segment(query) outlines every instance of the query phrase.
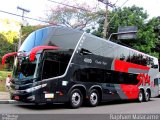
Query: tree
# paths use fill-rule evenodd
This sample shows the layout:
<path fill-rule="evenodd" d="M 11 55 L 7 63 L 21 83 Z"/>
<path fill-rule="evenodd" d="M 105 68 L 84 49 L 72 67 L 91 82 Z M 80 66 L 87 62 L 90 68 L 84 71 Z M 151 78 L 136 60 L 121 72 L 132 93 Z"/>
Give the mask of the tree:
<path fill-rule="evenodd" d="M 15 51 L 15 45 L 14 44 L 9 42 L 7 38 L 6 36 L 5 38 L 5 34 L 4 36 L 1 32 L 0 35 L 0 49 L 1 47 L 0 54 L 0 63 L 2 59 L 2 56 L 6 54 L 7 53 Z M 13 59 L 12 58 L 8 60 L 7 59 L 7 63 L 11 63 L 9 64 L 13 63 Z M 16 39 L 15 38 L 15 40 L 16 40 Z"/>
<path fill-rule="evenodd" d="M 98 19 L 101 14 L 99 14 L 103 12 L 100 11 L 96 12 L 96 11 L 94 12 L 93 8 L 91 8 L 85 5 L 78 6 L 82 9 L 80 9 L 65 7 L 57 7 L 53 9 L 51 9 L 51 14 L 48 15 L 48 18 L 51 23 L 57 24 L 61 24 L 68 27 L 72 27 L 73 28 L 82 30 L 83 29 L 94 23 Z"/>
<path fill-rule="evenodd" d="M 160 18 L 159 17 L 155 18 L 156 17 L 153 18 L 150 20 L 149 21 L 147 24 L 151 26 L 152 26 L 152 27 L 154 30 L 155 36 L 157 39 L 155 47 L 152 49 L 154 53 L 155 51 L 158 52 L 160 51 Z M 159 55 L 160 55 L 160 54 L 159 53 Z M 159 57 L 160 59 L 160 56 Z"/>
<path fill-rule="evenodd" d="M 12 44 L 12 43 L 18 39 L 18 32 L 12 31 L 9 31 L 5 32 L 1 32 L 1 34 L 5 37 L 8 42 Z"/>
<path fill-rule="evenodd" d="M 137 26 L 138 28 L 137 38 L 136 40 L 120 41 L 138 50 L 155 56 L 158 57 L 158 52 L 154 52 L 153 53 L 152 48 L 154 48 L 157 42 L 157 39 L 155 34 L 154 31 L 153 23 L 156 23 L 154 22 L 148 22 L 147 20 L 148 16 L 147 12 L 144 11 L 143 8 L 138 7 L 134 6 L 131 7 L 117 8 L 110 12 L 109 13 L 109 19 L 110 23 L 108 29 L 109 27 L 109 34 L 117 32 L 119 26 Z M 101 37 L 102 37 L 103 26 L 104 22 L 104 18 L 101 18 L 98 23 L 99 23 L 99 25 L 98 29 L 93 31 L 93 34 L 98 36 Z"/>

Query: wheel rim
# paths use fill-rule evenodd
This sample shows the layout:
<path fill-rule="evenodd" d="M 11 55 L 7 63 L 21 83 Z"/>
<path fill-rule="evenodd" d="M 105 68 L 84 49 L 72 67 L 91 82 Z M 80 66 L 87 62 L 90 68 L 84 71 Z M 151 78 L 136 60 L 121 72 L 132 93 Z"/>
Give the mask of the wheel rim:
<path fill-rule="evenodd" d="M 94 105 L 97 103 L 98 99 L 98 97 L 96 93 L 94 91 L 92 94 L 91 92 L 90 98 L 91 104 Z"/>
<path fill-rule="evenodd" d="M 72 96 L 72 102 L 74 106 L 80 105 L 78 104 L 81 102 L 81 98 L 80 94 L 76 92 L 76 94 L 75 92 Z"/>
<path fill-rule="evenodd" d="M 142 101 L 143 97 L 142 93 L 140 91 L 139 96 L 139 101 Z"/>

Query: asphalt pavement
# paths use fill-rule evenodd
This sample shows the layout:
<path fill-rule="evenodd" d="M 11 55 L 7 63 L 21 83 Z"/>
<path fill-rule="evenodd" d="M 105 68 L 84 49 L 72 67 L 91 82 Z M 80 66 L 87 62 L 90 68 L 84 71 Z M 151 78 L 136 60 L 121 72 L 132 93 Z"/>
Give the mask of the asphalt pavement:
<path fill-rule="evenodd" d="M 114 101 L 102 103 L 96 107 L 89 107 L 84 105 L 81 107 L 77 109 L 70 109 L 67 104 L 62 104 L 44 105 L 46 104 L 41 105 L 37 105 L 12 101 L 8 102 L 7 104 L 5 103 L 0 102 L 0 119 L 5 120 L 153 120 L 160 120 L 160 98 L 158 97 L 156 98 L 151 98 L 151 101 L 147 102 L 144 102 L 140 103 L 134 100 L 130 101 L 129 100 L 123 101 Z M 149 118 L 147 117 L 145 116 L 149 116 Z"/>
<path fill-rule="evenodd" d="M 67 108 L 69 107 L 64 104 L 60 104 L 46 105 L 39 105 L 37 106 L 33 104 L 22 103 L 4 104 L 0 104 L 0 113 L 6 114 L 10 113 L 15 114 L 114 114 L 112 113 L 117 114 L 160 114 L 160 98 L 152 98 L 151 101 L 147 102 L 144 102 L 140 103 L 136 101 L 118 101 L 102 103 L 102 104 L 96 107 L 93 107 L 83 106 L 78 109 L 73 109 Z"/>

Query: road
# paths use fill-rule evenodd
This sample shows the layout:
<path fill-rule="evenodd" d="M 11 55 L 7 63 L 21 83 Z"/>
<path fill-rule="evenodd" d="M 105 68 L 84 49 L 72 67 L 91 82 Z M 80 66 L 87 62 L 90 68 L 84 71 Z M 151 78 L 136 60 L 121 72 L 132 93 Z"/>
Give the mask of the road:
<path fill-rule="evenodd" d="M 159 113 L 160 115 L 160 98 L 151 98 L 151 100 L 152 101 L 139 103 L 135 101 L 118 101 L 102 103 L 102 104 L 96 107 L 91 107 L 83 106 L 78 109 L 69 109 L 66 105 L 62 104 L 48 105 L 43 105 L 37 106 L 30 104 L 24 104 L 20 103 L 14 104 L 0 104 L 0 113 L 4 113 L 23 114 L 98 114 L 119 113 L 126 113 L 132 114 L 137 113 Z"/>
<path fill-rule="evenodd" d="M 94 115 L 95 120 L 96 119 L 100 118 L 98 116 L 98 114 L 104 115 L 109 114 L 160 114 L 160 98 L 153 98 L 150 100 L 152 101 L 139 103 L 135 101 L 118 101 L 102 103 L 102 104 L 96 107 L 91 107 L 83 106 L 78 109 L 71 109 L 66 106 L 63 104 L 45 105 L 36 106 L 31 104 L 24 104 L 20 103 L 14 104 L 0 104 L 0 113 L 5 114 L 39 114 L 37 115 L 41 118 L 45 117 L 42 115 L 46 114 L 60 114 L 60 117 L 64 116 L 62 114 L 66 115 L 67 114 L 73 115 L 72 116 L 72 117 L 67 120 L 72 119 L 74 114 L 75 115 L 85 114 L 88 118 L 88 115 Z M 74 116 L 76 117 L 74 118 L 82 118 L 80 117 Z M 50 118 L 53 118 L 53 116 L 50 116 Z M 90 120 L 92 119 L 93 120 L 93 118 L 90 118 Z M 65 116 L 64 119 L 66 120 Z M 46 116 L 49 117 L 48 115 Z M 35 117 L 34 119 L 36 120 Z M 38 117 L 37 120 L 39 119 Z M 81 119 L 76 119 L 79 120 Z M 160 119 L 160 116 L 159 117 Z"/>

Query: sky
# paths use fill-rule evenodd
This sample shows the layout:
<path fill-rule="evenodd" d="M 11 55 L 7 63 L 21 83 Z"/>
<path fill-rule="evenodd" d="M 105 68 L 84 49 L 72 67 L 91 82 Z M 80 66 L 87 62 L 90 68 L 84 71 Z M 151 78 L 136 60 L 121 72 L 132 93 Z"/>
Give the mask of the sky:
<path fill-rule="evenodd" d="M 30 12 L 26 14 L 25 15 L 25 16 L 38 19 L 45 18 L 46 14 L 49 12 L 50 8 L 54 8 L 57 4 L 54 3 L 47 0 L 0 0 L 0 10 L 11 12 L 17 14 L 22 14 L 22 11 L 18 10 L 17 7 L 18 6 L 19 6 L 26 9 L 30 10 Z M 126 6 L 130 6 L 135 5 L 141 7 L 143 7 L 145 11 L 146 10 L 149 15 L 149 18 L 160 16 L 160 0 L 128 0 L 126 4 L 122 7 Z M 86 5 L 94 6 L 98 4 L 98 7 L 103 8 L 104 8 L 104 5 L 97 0 L 67 0 L 71 2 L 69 2 L 65 3 L 66 0 L 55 0 L 53 1 L 62 2 L 66 4 L 71 4 L 71 5 L 75 3 L 75 1 L 77 1 L 77 3 L 83 3 L 87 1 Z M 21 18 L 10 15 L 5 14 L 0 12 L 0 20 L 2 17 L 2 19 L 6 18 L 10 19 L 14 19 L 21 22 Z M 110 0 L 111 3 L 116 3 L 117 6 L 120 6 L 127 0 Z M 41 24 L 40 22 L 29 20 L 26 21 L 30 23 L 28 24 Z M 115 2 L 117 1 L 117 3 Z M 111 8 L 110 9 L 111 11 Z"/>

